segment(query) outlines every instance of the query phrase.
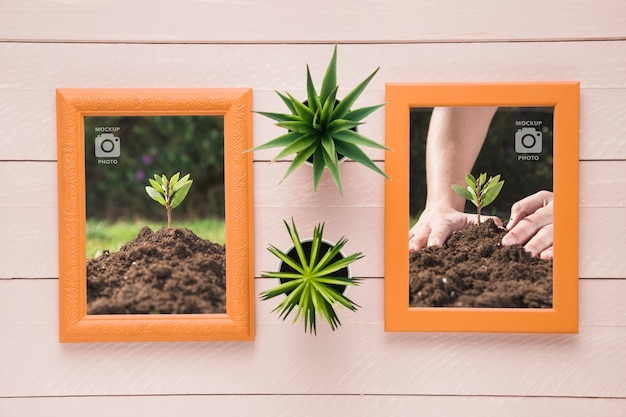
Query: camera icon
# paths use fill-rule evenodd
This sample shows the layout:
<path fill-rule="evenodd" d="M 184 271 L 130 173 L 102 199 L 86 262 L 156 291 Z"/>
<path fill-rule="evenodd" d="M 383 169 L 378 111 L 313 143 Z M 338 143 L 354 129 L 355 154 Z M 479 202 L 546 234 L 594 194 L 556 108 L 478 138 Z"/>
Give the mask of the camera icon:
<path fill-rule="evenodd" d="M 515 153 L 542 153 L 542 133 L 534 128 L 532 127 L 525 127 L 517 130 L 515 134 Z"/>
<path fill-rule="evenodd" d="M 95 156 L 99 158 L 116 158 L 120 156 L 120 138 L 111 133 L 102 133 L 95 138 Z"/>

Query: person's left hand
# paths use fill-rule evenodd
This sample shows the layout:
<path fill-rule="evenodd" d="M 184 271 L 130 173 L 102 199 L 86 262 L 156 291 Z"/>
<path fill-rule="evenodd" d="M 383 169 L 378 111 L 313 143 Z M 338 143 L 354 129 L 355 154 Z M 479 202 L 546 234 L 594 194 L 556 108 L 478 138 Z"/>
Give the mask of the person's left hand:
<path fill-rule="evenodd" d="M 508 231 L 506 235 L 502 238 L 502 245 L 509 246 L 515 244 L 523 245 L 525 250 L 534 256 L 538 256 L 543 259 L 548 260 L 553 258 L 553 192 L 543 190 L 527 197 L 513 204 L 511 211 L 511 217 L 506 227 Z"/>

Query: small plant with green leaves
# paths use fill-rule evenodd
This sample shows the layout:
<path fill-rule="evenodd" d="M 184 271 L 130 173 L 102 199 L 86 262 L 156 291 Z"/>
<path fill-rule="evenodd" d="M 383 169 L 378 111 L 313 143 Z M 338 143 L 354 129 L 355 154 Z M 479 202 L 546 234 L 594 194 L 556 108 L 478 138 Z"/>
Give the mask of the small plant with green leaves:
<path fill-rule="evenodd" d="M 337 81 L 337 46 L 336 46 L 322 82 L 319 94 L 314 86 L 308 65 L 306 83 L 307 99 L 303 102 L 288 94 L 277 93 L 291 113 L 256 112 L 277 121 L 277 126 L 287 129 L 287 133 L 256 147 L 250 150 L 258 150 L 277 147 L 285 147 L 272 161 L 280 159 L 289 155 L 296 154 L 285 175 L 283 180 L 304 162 L 312 158 L 314 191 L 316 192 L 325 167 L 328 169 L 341 194 L 343 194 L 339 165 L 339 154 L 351 159 L 373 170 L 384 177 L 389 178 L 359 147 L 364 146 L 388 150 L 388 148 L 356 132 L 355 128 L 362 123 L 363 119 L 386 104 L 370 106 L 351 110 L 352 106 L 377 72 L 378 68 L 342 99 L 337 99 L 338 88 Z"/>
<path fill-rule="evenodd" d="M 167 211 L 167 219 L 168 227 L 172 228 L 172 220 L 171 211 L 179 205 L 180 205 L 187 195 L 193 182 L 190 178 L 190 173 L 180 178 L 180 172 L 176 172 L 169 180 L 164 174 L 160 176 L 154 173 L 154 179 L 149 179 L 150 185 L 145 187 L 147 194 L 153 199 L 165 207 Z"/>
<path fill-rule="evenodd" d="M 500 174 L 487 180 L 487 175 L 485 172 L 476 178 L 470 173 L 468 173 L 465 178 L 468 187 L 464 187 L 456 184 L 452 185 L 453 190 L 462 197 L 472 202 L 477 208 L 477 223 L 481 225 L 481 209 L 492 203 L 498 196 L 504 184 L 504 180 L 500 181 Z"/>
<path fill-rule="evenodd" d="M 342 276 L 341 271 L 345 271 L 350 264 L 364 256 L 360 252 L 344 257 L 340 252 L 348 240 L 343 237 L 334 245 L 323 244 L 323 234 L 324 224 L 317 225 L 314 229 L 310 248 L 304 246 L 299 237 L 295 224 L 292 218 L 292 226 L 284 222 L 293 243 L 297 259 L 280 250 L 271 244 L 267 249 L 283 262 L 283 266 L 279 272 L 263 272 L 261 276 L 280 279 L 281 283 L 277 286 L 260 294 L 262 300 L 266 300 L 282 295 L 286 296 L 273 311 L 280 311 L 279 315 L 284 321 L 295 308 L 294 324 L 300 317 L 303 322 L 305 332 L 316 334 L 316 313 L 328 322 L 332 330 L 336 330 L 341 324 L 335 310 L 335 306 L 342 305 L 354 312 L 359 306 L 343 294 L 341 290 L 348 286 L 359 286 L 360 280 L 355 278 Z M 324 246 L 328 247 L 324 253 Z"/>

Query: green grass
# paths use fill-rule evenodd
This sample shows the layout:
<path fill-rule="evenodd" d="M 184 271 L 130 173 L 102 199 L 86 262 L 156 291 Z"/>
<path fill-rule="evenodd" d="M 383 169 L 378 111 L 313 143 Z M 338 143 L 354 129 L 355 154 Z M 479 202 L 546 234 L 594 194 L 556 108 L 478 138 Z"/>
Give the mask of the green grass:
<path fill-rule="evenodd" d="M 117 252 L 126 243 L 135 238 L 142 227 L 147 226 L 154 231 L 158 230 L 167 225 L 157 222 L 138 221 L 128 222 L 119 221 L 111 223 L 102 220 L 88 219 L 86 223 L 86 254 L 87 258 L 91 258 L 96 257 L 102 254 L 105 249 L 111 252 Z M 199 220 L 183 220 L 175 222 L 174 227 L 181 228 L 188 228 L 198 236 L 216 243 L 225 244 L 225 221 L 216 219 L 201 219 Z"/>

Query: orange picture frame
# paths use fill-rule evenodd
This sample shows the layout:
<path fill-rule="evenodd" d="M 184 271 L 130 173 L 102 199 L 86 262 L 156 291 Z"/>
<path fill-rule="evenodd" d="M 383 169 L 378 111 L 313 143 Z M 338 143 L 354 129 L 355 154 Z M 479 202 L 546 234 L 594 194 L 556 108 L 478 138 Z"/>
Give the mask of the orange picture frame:
<path fill-rule="evenodd" d="M 254 340 L 253 205 L 252 154 L 244 152 L 252 146 L 252 129 L 251 122 L 252 90 L 245 88 L 219 89 L 57 89 L 59 232 L 59 342 L 113 342 L 247 340 Z M 86 239 L 84 129 L 84 117 L 89 116 L 110 116 L 114 115 L 131 116 L 224 116 L 224 163 L 226 242 L 226 312 L 222 314 L 143 314 L 87 315 L 86 310 L 87 283 L 86 276 Z"/>
<path fill-rule="evenodd" d="M 393 181 L 387 182 L 385 192 L 385 330 L 391 332 L 477 332 L 576 333 L 578 329 L 578 180 L 579 82 L 532 82 L 528 83 L 386 83 L 386 145 L 394 150 L 386 158 L 386 169 Z M 481 308 L 409 307 L 408 233 L 409 229 L 409 179 L 410 109 L 418 107 L 452 107 L 457 106 L 554 107 L 553 179 L 554 191 L 554 233 L 553 308 L 540 309 L 524 308 Z"/>

